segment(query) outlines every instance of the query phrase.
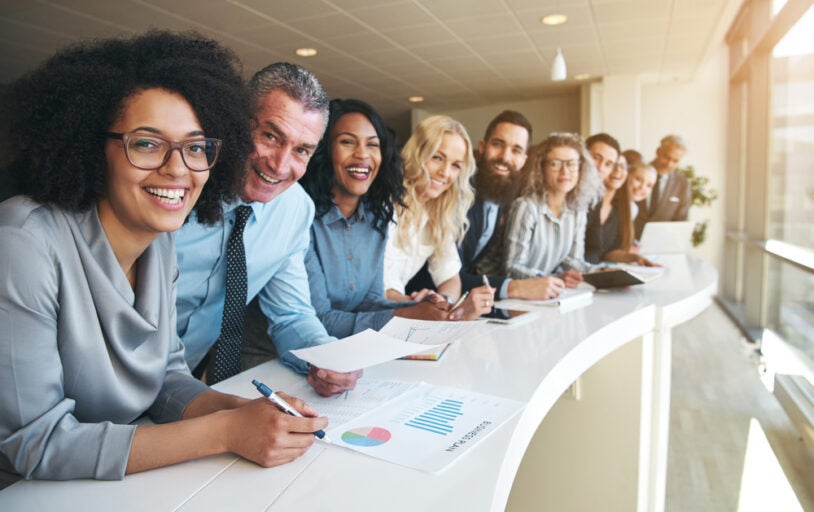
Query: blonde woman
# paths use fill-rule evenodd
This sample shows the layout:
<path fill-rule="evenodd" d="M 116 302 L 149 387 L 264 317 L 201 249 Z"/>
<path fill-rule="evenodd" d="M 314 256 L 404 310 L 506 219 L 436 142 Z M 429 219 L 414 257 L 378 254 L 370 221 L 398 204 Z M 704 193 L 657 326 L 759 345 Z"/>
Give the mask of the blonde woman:
<path fill-rule="evenodd" d="M 652 165 L 642 162 L 637 162 L 629 166 L 629 172 L 626 185 L 631 202 L 631 215 L 634 220 L 634 237 L 638 240 L 641 236 L 646 219 L 646 212 L 641 211 L 641 205 L 647 206 L 647 201 L 658 180 L 658 173 Z"/>
<path fill-rule="evenodd" d="M 531 150 L 523 170 L 520 197 L 513 202 L 506 220 L 501 247 L 493 251 L 480 268 L 483 272 L 494 273 L 502 272 L 514 278 L 545 278 L 549 297 L 557 297 L 564 287 L 575 287 L 582 279 L 582 272 L 593 267 L 584 260 L 584 245 L 587 211 L 590 205 L 601 198 L 603 186 L 593 160 L 587 152 L 579 135 L 558 133 L 550 136 Z"/>
<path fill-rule="evenodd" d="M 384 287 L 388 299 L 399 301 L 435 300 L 433 293 L 426 289 L 406 296 L 405 289 L 408 282 L 426 262 L 437 291 L 450 302 L 456 302 L 461 295 L 461 282 L 459 276 L 461 264 L 456 245 L 462 238 L 468 226 L 466 214 L 474 199 L 474 194 L 469 183 L 475 167 L 470 138 L 462 124 L 447 116 L 433 116 L 421 122 L 403 148 L 405 197 L 403 207 L 397 207 L 395 223 L 390 225 L 384 265 Z M 473 289 L 456 311 L 449 314 L 454 318 L 474 319 L 491 310 L 493 290 L 486 285 Z"/>

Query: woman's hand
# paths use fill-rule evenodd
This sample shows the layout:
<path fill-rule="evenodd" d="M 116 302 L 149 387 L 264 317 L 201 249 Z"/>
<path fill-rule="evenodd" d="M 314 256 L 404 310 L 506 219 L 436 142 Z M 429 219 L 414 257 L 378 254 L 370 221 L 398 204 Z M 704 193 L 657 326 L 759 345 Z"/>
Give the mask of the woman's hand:
<path fill-rule="evenodd" d="M 582 273 L 577 270 L 573 269 L 569 269 L 564 272 L 561 276 L 564 283 L 565 287 L 570 288 L 576 288 L 583 280 Z"/>
<path fill-rule="evenodd" d="M 494 303 L 494 295 L 495 289 L 488 286 L 481 286 L 470 290 L 469 294 L 461 305 L 457 308 L 449 313 L 449 320 L 473 320 L 477 319 L 482 315 L 490 312 Z"/>
<path fill-rule="evenodd" d="M 240 408 L 223 412 L 229 414 L 225 438 L 226 449 L 258 464 L 264 467 L 272 467 L 290 462 L 302 455 L 314 442 L 315 438 L 313 432 L 327 427 L 328 419 L 324 417 L 316 417 L 317 413 L 300 400 L 291 397 L 283 393 L 278 393 L 282 398 L 306 417 L 300 418 L 283 413 L 266 398 L 259 398 Z"/>

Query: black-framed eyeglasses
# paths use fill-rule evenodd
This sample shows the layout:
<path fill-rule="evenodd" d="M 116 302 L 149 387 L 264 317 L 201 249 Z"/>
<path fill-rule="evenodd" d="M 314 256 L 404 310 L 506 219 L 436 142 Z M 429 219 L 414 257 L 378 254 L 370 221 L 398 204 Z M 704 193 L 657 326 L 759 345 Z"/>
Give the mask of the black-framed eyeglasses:
<path fill-rule="evenodd" d="M 559 172 L 564 168 L 570 172 L 574 172 L 578 171 L 581 163 L 581 159 L 570 159 L 566 160 L 562 159 L 546 159 L 545 163 L 548 167 L 554 171 Z"/>
<path fill-rule="evenodd" d="M 222 140 L 214 138 L 204 138 L 181 141 L 171 141 L 157 135 L 134 132 L 119 133 L 115 132 L 104 132 L 107 138 L 120 140 L 124 143 L 125 154 L 130 164 L 139 169 L 146 170 L 155 170 L 165 165 L 169 159 L 172 151 L 177 149 L 181 155 L 183 162 L 191 171 L 200 172 L 211 169 L 217 162 L 222 144 Z"/>

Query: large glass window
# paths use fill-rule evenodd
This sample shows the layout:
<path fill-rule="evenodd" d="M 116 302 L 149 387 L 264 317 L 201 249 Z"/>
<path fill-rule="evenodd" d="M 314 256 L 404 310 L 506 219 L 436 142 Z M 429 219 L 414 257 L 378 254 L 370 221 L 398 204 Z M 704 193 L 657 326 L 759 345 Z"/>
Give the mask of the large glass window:
<path fill-rule="evenodd" d="M 791 264 L 773 258 L 769 268 L 769 304 L 768 327 L 775 331 L 788 343 L 795 347 L 811 361 L 814 361 L 814 274 L 803 270 Z"/>
<path fill-rule="evenodd" d="M 814 36 L 814 9 L 810 9 L 804 15 L 773 49 L 772 59 L 771 150 L 771 163 L 769 237 L 814 250 Z"/>

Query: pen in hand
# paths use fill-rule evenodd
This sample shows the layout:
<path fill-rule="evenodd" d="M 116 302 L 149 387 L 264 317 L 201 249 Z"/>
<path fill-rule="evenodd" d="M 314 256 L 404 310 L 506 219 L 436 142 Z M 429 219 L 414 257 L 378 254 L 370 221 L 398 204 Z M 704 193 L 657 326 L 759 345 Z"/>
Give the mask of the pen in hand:
<path fill-rule="evenodd" d="M 451 307 L 448 312 L 450 313 L 454 311 L 459 307 L 461 306 L 468 296 L 470 291 L 466 291 L 459 297 Z"/>
<path fill-rule="evenodd" d="M 303 415 L 264 384 L 258 381 L 253 379 L 252 383 L 262 395 L 268 398 L 278 409 L 287 414 L 297 417 L 303 417 Z M 321 429 L 314 432 L 313 433 L 316 437 L 326 442 L 331 443 L 330 439 L 322 429 Z"/>

